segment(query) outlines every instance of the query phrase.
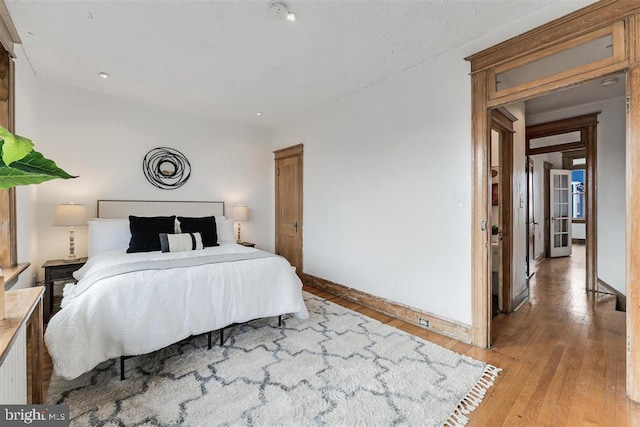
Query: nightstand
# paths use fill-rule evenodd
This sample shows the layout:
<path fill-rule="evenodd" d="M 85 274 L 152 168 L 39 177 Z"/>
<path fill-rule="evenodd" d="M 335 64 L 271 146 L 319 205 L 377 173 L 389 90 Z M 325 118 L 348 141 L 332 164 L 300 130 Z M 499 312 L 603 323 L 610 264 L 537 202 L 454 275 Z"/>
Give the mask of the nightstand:
<path fill-rule="evenodd" d="M 45 322 L 48 322 L 51 317 L 54 313 L 54 285 L 67 283 L 76 281 L 72 274 L 86 263 L 87 259 L 86 257 L 76 261 L 68 262 L 62 259 L 46 261 L 43 267 L 45 275 L 44 284 L 46 288 L 45 297 Z"/>
<path fill-rule="evenodd" d="M 255 243 L 247 242 L 242 242 L 240 243 L 242 246 L 249 247 L 255 247 L 256 244 Z"/>

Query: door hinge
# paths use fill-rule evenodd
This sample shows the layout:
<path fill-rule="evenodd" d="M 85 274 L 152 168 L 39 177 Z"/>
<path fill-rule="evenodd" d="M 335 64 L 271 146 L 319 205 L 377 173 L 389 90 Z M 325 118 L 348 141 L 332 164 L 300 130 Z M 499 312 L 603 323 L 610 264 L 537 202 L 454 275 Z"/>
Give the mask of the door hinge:
<path fill-rule="evenodd" d="M 628 95 L 626 98 L 626 113 L 629 113 L 630 111 L 630 98 Z"/>

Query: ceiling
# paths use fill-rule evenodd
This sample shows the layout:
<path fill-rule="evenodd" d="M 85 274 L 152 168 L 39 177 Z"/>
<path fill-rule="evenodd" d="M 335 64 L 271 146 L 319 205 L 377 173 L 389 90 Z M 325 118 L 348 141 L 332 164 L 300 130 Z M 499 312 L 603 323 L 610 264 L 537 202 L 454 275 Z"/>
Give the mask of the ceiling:
<path fill-rule="evenodd" d="M 423 0 L 374 0 L 358 1 L 300 0 L 288 2 L 289 9 L 297 14 L 295 22 L 275 19 L 269 12 L 269 0 L 225 1 L 166 0 L 162 1 L 113 1 L 5 0 L 33 70 L 39 78 L 92 91 L 115 95 L 216 118 L 263 126 L 276 126 L 303 112 L 325 105 L 477 38 L 499 26 L 495 21 L 506 23 L 550 5 L 558 0 L 487 0 L 465 1 Z M 99 72 L 109 73 L 109 79 L 100 79 Z"/>
<path fill-rule="evenodd" d="M 599 78 L 565 90 L 555 92 L 526 101 L 525 107 L 527 116 L 543 113 L 549 111 L 553 111 L 574 106 L 621 96 L 625 96 L 625 73 L 605 78 Z M 613 77 L 617 80 L 612 85 L 603 86 L 602 81 L 610 78 Z"/>

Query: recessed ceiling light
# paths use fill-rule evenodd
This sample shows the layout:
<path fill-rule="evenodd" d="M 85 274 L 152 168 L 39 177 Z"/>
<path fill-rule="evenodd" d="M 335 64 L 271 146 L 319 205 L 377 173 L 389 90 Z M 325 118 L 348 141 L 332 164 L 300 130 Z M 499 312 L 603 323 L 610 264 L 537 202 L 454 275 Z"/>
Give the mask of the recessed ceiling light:
<path fill-rule="evenodd" d="M 606 78 L 601 81 L 601 86 L 603 86 L 603 87 L 615 85 L 618 81 L 618 77 L 608 77 L 610 78 Z"/>
<path fill-rule="evenodd" d="M 292 12 L 288 12 L 287 15 L 286 19 L 290 21 L 295 21 L 296 17 L 294 13 Z"/>
<path fill-rule="evenodd" d="M 260 116 L 263 114 L 260 112 L 256 112 L 256 114 L 255 112 L 256 116 Z"/>
<path fill-rule="evenodd" d="M 100 72 L 99 75 L 101 78 L 105 79 L 109 78 L 109 74 L 105 72 Z"/>

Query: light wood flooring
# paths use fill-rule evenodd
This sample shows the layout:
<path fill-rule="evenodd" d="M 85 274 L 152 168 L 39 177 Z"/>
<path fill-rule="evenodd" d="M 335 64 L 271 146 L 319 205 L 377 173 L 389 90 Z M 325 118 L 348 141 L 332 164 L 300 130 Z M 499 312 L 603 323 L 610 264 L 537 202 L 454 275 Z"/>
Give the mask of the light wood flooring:
<path fill-rule="evenodd" d="M 489 350 L 483 350 L 437 334 L 379 313 L 373 310 L 313 288 L 305 287 L 307 291 L 455 351 L 495 365 L 504 370 L 477 410 L 471 414 L 469 426 L 640 426 L 640 406 L 630 402 L 625 395 L 625 313 L 615 311 L 615 299 L 611 296 L 586 293 L 584 285 L 584 246 L 574 246 L 574 256 L 541 261 L 531 281 L 531 299 L 514 315 L 499 315 L 493 322 L 493 347 Z M 45 391 L 51 374 L 51 359 L 45 355 Z"/>
<path fill-rule="evenodd" d="M 372 310 L 312 288 L 306 290 L 351 309 L 455 351 L 495 365 L 504 370 L 478 409 L 471 414 L 469 426 L 640 426 L 640 406 L 629 401 L 625 395 L 625 313 L 615 311 L 615 298 L 611 295 L 585 293 L 585 261 L 583 245 L 575 245 L 573 257 L 546 259 L 539 263 L 530 284 L 530 300 L 515 314 L 498 316 L 493 323 L 493 344 L 491 350 L 483 350 L 437 334 L 378 313 Z"/>

